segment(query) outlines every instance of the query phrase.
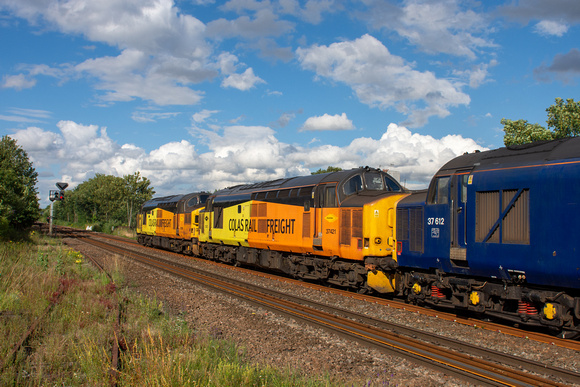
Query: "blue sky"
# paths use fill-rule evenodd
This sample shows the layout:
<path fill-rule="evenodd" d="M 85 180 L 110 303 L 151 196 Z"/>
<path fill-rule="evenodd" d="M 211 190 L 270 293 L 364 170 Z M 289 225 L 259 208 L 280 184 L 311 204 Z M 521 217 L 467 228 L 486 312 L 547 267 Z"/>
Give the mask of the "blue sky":
<path fill-rule="evenodd" d="M 56 181 L 67 181 L 72 188 L 98 173 L 121 176 L 139 171 L 151 180 L 158 195 L 199 190 L 212 190 L 235 184 L 303 174 L 330 165 L 348 168 L 365 165 L 396 171 L 410 188 L 424 187 L 433 173 L 450 158 L 471 150 L 501 147 L 503 143 L 501 118 L 522 119 L 545 125 L 547 108 L 557 97 L 579 99 L 580 57 L 580 4 L 577 0 L 481 2 L 471 1 L 287 0 L 269 1 L 235 0 L 224 2 L 201 0 L 66 0 L 0 0 L 0 134 L 13 136 L 28 153 L 40 175 L 38 187 L 43 206 Z"/>

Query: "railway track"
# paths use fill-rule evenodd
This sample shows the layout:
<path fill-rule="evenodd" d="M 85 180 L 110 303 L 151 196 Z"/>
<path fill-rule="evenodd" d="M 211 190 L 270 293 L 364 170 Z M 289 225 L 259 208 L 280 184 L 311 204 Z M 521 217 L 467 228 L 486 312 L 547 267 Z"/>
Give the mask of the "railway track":
<path fill-rule="evenodd" d="M 498 332 L 516 337 L 523 338 L 543 343 L 573 350 L 580 351 L 580 342 L 568 339 L 564 339 L 544 333 L 531 331 L 499 323 L 481 320 L 433 309 L 407 303 L 394 299 L 388 299 L 368 295 L 364 295 L 314 284 L 309 284 L 291 279 L 275 276 L 278 280 L 301 284 L 317 290 L 330 292 L 366 302 L 404 310 L 427 316 L 431 316 L 440 319 L 470 326 L 482 329 Z M 257 274 L 262 276 L 262 273 Z M 268 275 L 265 276 L 273 278 Z"/>
<path fill-rule="evenodd" d="M 556 386 L 572 383 L 580 384 L 580 374 L 505 354 L 472 346 L 450 339 L 357 314 L 283 294 L 231 279 L 225 279 L 213 273 L 206 273 L 147 254 L 125 249 L 93 238 L 84 233 L 82 240 L 112 253 L 121 255 L 166 272 L 227 293 L 259 306 L 263 307 L 336 333 L 341 336 L 412 360 L 416 362 L 477 384 L 486 385 L 511 385 L 515 386 L 532 385 Z"/>
<path fill-rule="evenodd" d="M 364 302 L 367 302 L 412 312 L 419 314 L 474 327 L 480 329 L 492 331 L 516 337 L 574 350 L 580 352 L 580 341 L 560 338 L 556 336 L 523 328 L 490 321 L 485 321 L 467 316 L 458 315 L 458 314 L 407 303 L 396 299 L 372 296 L 372 295 L 354 293 L 354 292 L 306 282 L 270 273 L 260 272 L 254 270 L 241 267 L 235 267 L 225 264 L 192 257 L 188 257 L 188 259 L 198 259 L 202 262 L 228 268 L 230 270 L 239 271 L 261 277 L 302 286 L 329 293 L 337 294 Z M 120 237 L 113 236 L 105 234 L 98 234 L 103 238 L 134 245 L 140 245 L 135 241 Z M 76 232 L 85 233 L 85 231 L 63 228 L 72 233 Z M 168 254 L 174 254 L 178 257 L 183 257 L 183 255 L 166 251 L 164 252 Z M 152 250 L 159 251 L 157 248 Z"/>
<path fill-rule="evenodd" d="M 501 333 L 516 337 L 523 338 L 543 343 L 573 350 L 580 351 L 580 342 L 568 339 L 564 339 L 544 333 L 531 331 L 503 324 L 479 320 L 467 316 L 463 316 L 438 310 L 431 309 L 421 306 L 410 304 L 394 299 L 387 299 L 380 297 L 356 293 L 326 286 L 314 284 L 279 276 L 274 274 L 259 272 L 249 269 L 227 265 L 215 262 L 209 263 L 213 264 L 262 277 L 303 286 L 320 291 L 337 294 L 364 302 L 367 302 L 408 311 L 423 315 L 474 327 Z M 203 262 L 209 262 L 202 259 Z"/>

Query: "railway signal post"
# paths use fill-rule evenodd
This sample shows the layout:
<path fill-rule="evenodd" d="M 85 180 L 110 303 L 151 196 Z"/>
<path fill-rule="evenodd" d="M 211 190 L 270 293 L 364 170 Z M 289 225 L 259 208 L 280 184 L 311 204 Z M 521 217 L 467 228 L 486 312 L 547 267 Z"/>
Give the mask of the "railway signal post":
<path fill-rule="evenodd" d="M 53 223 L 53 204 L 55 200 L 64 200 L 64 190 L 68 187 L 68 183 L 64 182 L 57 182 L 56 185 L 59 190 L 50 190 L 49 193 L 49 199 L 51 202 L 50 206 L 49 229 L 49 235 L 52 235 Z"/>

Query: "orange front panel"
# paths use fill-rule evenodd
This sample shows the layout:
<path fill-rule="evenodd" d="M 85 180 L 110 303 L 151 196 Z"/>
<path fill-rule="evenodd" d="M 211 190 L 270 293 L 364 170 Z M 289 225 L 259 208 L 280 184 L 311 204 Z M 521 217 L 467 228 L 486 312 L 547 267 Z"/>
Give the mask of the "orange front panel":
<path fill-rule="evenodd" d="M 178 214 L 177 217 L 177 226 L 178 231 L 176 237 L 182 239 L 191 239 L 191 214 Z"/>

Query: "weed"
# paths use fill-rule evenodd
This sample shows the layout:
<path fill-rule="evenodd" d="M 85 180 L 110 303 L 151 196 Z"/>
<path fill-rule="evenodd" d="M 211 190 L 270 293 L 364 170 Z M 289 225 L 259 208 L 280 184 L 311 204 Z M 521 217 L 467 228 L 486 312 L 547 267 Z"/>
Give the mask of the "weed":
<path fill-rule="evenodd" d="M 39 251 L 37 254 L 37 259 L 36 261 L 37 265 L 45 270 L 48 268 L 48 255 L 43 252 Z"/>

